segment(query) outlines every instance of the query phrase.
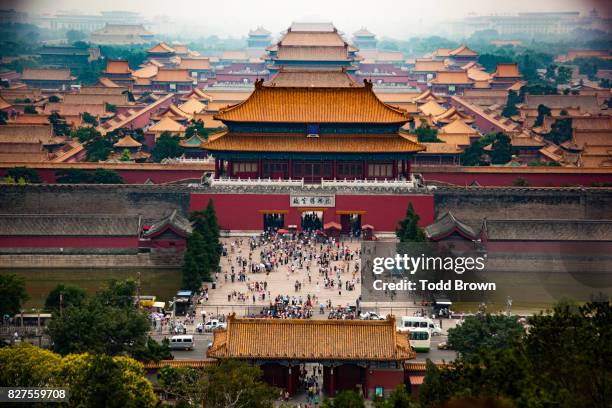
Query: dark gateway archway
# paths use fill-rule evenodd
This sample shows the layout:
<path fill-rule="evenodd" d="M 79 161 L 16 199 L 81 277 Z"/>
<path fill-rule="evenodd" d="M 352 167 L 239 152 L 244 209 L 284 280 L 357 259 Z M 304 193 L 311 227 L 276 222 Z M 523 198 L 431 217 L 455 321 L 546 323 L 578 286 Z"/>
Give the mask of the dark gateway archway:
<path fill-rule="evenodd" d="M 265 380 L 272 385 L 286 389 L 292 396 L 298 389 L 300 368 L 306 363 L 320 363 L 323 367 L 323 389 L 327 396 L 333 396 L 339 391 L 347 389 L 356 390 L 361 389 L 366 397 L 373 394 L 376 388 L 383 388 L 385 393 L 389 393 L 398 385 L 404 383 L 404 363 L 415 357 L 406 336 L 397 332 L 395 318 L 390 318 L 384 321 L 338 320 L 255 319 L 239 319 L 232 316 L 228 322 L 227 329 L 215 331 L 213 343 L 208 352 L 209 357 L 221 359 L 231 358 L 246 360 L 258 365 L 262 368 Z"/>

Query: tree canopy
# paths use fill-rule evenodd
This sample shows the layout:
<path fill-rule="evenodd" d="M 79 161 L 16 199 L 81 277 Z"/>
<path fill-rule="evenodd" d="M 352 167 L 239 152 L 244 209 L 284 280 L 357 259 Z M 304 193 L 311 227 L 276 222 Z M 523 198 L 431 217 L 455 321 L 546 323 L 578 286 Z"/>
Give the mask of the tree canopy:
<path fill-rule="evenodd" d="M 7 315 L 12 316 L 20 312 L 22 305 L 29 297 L 25 289 L 25 279 L 14 274 L 0 274 L 0 317 Z"/>
<path fill-rule="evenodd" d="M 425 380 L 420 392 L 420 402 L 426 407 L 435 407 L 449 402 L 454 398 L 474 398 L 481 399 L 492 398 L 500 404 L 510 401 L 517 408 L 555 407 L 564 408 L 583 407 L 605 408 L 612 403 L 611 387 L 612 383 L 612 309 L 609 302 L 587 304 L 578 308 L 565 304 L 557 305 L 552 312 L 542 313 L 529 318 L 529 331 L 517 340 L 492 345 L 462 356 L 445 367 L 439 367 L 428 361 Z M 482 337 L 488 335 L 483 331 Z"/>
<path fill-rule="evenodd" d="M 438 139 L 437 134 L 438 136 L 438 130 L 429 126 L 427 123 L 423 122 L 416 130 L 415 132 L 417 136 L 419 142 L 424 143 L 439 143 L 444 141 Z"/>
<path fill-rule="evenodd" d="M 418 214 L 414 210 L 411 202 L 408 206 L 405 218 L 399 222 L 398 227 L 396 231 L 396 235 L 400 242 L 424 242 L 426 239 L 424 232 L 418 225 L 420 218 Z"/>
<path fill-rule="evenodd" d="M 152 384 L 146 379 L 143 365 L 130 357 L 87 354 L 70 354 L 63 357 L 50 351 L 24 343 L 0 349 L 0 386 L 19 387 L 58 387 L 71 389 L 69 407 L 156 407 L 157 399 L 153 392 Z"/>
<path fill-rule="evenodd" d="M 7 170 L 7 175 L 12 178 L 16 180 L 22 178 L 28 183 L 41 183 L 41 179 L 37 171 L 31 168 L 21 166 L 17 167 L 11 168 Z"/>
<path fill-rule="evenodd" d="M 158 378 L 160 387 L 165 391 L 176 396 L 179 401 L 187 406 L 200 407 L 204 401 L 207 408 L 224 408 L 228 407 L 239 408 L 272 408 L 274 399 L 278 395 L 276 390 L 263 382 L 261 369 L 245 362 L 233 360 L 224 360 L 217 366 L 208 367 L 203 370 L 199 370 L 188 367 L 165 367 L 160 370 Z"/>
<path fill-rule="evenodd" d="M 492 350 L 508 346 L 514 341 L 518 340 L 524 332 L 523 327 L 519 324 L 516 316 L 482 314 L 475 316 L 470 316 L 466 317 L 462 324 L 448 330 L 448 344 L 450 348 L 464 355 L 470 355 L 478 352 L 482 350 Z"/>
<path fill-rule="evenodd" d="M 50 311 L 59 312 L 60 307 L 65 308 L 73 306 L 81 306 L 86 298 L 86 291 L 80 287 L 71 285 L 58 284 L 47 296 L 45 303 L 45 309 Z"/>
<path fill-rule="evenodd" d="M 179 139 L 176 135 L 172 135 L 168 132 L 163 132 L 160 136 L 151 152 L 151 157 L 153 161 L 157 162 L 161 162 L 163 159 L 180 157 L 183 153 L 183 149 L 179 146 Z"/>
<path fill-rule="evenodd" d="M 132 281 L 111 281 L 109 287 L 99 292 L 94 296 L 85 298 L 80 304 L 65 309 L 61 315 L 55 315 L 48 327 L 50 336 L 53 342 L 53 350 L 63 355 L 74 353 L 92 352 L 113 355 L 127 355 L 142 361 L 166 359 L 171 357 L 167 345 L 160 346 L 148 336 L 150 325 L 146 314 L 134 306 L 134 298 L 136 291 L 136 284 Z"/>

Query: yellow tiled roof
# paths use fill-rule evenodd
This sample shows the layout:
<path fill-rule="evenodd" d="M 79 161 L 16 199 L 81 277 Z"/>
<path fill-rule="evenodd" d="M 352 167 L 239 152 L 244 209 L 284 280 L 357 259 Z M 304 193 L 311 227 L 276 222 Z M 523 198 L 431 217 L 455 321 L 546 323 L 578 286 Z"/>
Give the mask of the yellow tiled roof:
<path fill-rule="evenodd" d="M 289 31 L 280 42 L 281 47 L 282 46 L 344 46 L 345 42 L 337 32 L 297 32 Z"/>
<path fill-rule="evenodd" d="M 424 115 L 431 116 L 438 116 L 446 112 L 448 110 L 438 104 L 435 100 L 429 100 L 428 102 L 420 106 L 419 109 Z"/>
<path fill-rule="evenodd" d="M 152 79 L 153 81 L 160 82 L 193 82 L 193 78 L 189 77 L 188 70 L 182 69 L 171 69 L 159 68 L 158 72 Z"/>
<path fill-rule="evenodd" d="M 184 103 L 180 105 L 179 104 L 179 109 L 186 113 L 191 114 L 199 113 L 204 110 L 206 106 L 201 102 L 194 98 L 191 98 Z"/>
<path fill-rule="evenodd" d="M 310 138 L 303 134 L 279 133 L 239 133 L 223 132 L 209 138 L 209 141 L 202 146 L 205 150 L 218 151 L 281 152 L 333 153 L 383 153 L 416 152 L 424 149 L 421 146 L 402 134 L 367 135 L 361 134 L 324 134 L 316 138 Z"/>
<path fill-rule="evenodd" d="M 416 59 L 414 71 L 417 72 L 432 72 L 441 71 L 445 69 L 445 62 L 440 60 L 436 60 Z"/>
<path fill-rule="evenodd" d="M 251 122 L 322 123 L 404 123 L 409 120 L 408 114 L 403 110 L 386 105 L 377 98 L 370 85 L 359 88 L 307 88 L 265 87 L 257 86 L 254 92 L 246 101 L 221 110 L 214 118 L 224 121 Z"/>
<path fill-rule="evenodd" d="M 176 49 L 174 49 L 167 44 L 163 42 L 162 42 L 160 43 L 159 43 L 153 47 L 147 50 L 147 52 L 152 53 L 174 53 Z"/>
<path fill-rule="evenodd" d="M 213 343 L 208 352 L 209 357 L 224 358 L 291 359 L 302 360 L 354 360 L 402 361 L 414 358 L 415 354 L 410 348 L 406 334 L 397 333 L 394 319 L 382 321 L 348 320 L 309 320 L 287 319 L 240 319 L 230 318 L 227 329 L 215 331 Z"/>
<path fill-rule="evenodd" d="M 517 63 L 498 63 L 497 65 L 496 72 L 492 75 L 497 78 L 518 77 L 522 76 L 519 70 Z"/>
<path fill-rule="evenodd" d="M 137 141 L 130 136 L 131 135 L 126 135 L 112 146 L 119 148 L 129 148 L 140 147 L 143 145 Z"/>
<path fill-rule="evenodd" d="M 443 72 L 437 72 L 436 77 L 430 82 L 433 84 L 469 84 L 474 83 L 468 76 L 466 71 L 445 71 Z"/>
<path fill-rule="evenodd" d="M 129 65 L 127 60 L 108 60 L 106 68 L 105 73 L 118 74 L 130 74 L 131 72 Z"/>
<path fill-rule="evenodd" d="M 445 126 L 440 130 L 440 134 L 451 134 L 472 135 L 478 135 L 478 132 L 473 128 L 468 125 L 462 120 L 458 119 Z"/>
<path fill-rule="evenodd" d="M 316 46 L 296 46 L 294 47 L 280 47 L 278 51 L 276 59 L 281 60 L 298 60 L 321 61 L 333 60 L 334 61 L 341 61 L 348 60 L 347 48 L 343 46 L 330 47 Z"/>
<path fill-rule="evenodd" d="M 149 128 L 148 131 L 155 132 L 162 132 L 166 131 L 173 132 L 182 132 L 186 129 L 184 126 L 170 118 L 165 117 Z"/>
<path fill-rule="evenodd" d="M 478 53 L 472 50 L 465 45 L 461 45 L 461 46 L 449 52 L 450 56 L 476 56 L 479 54 Z"/>
<path fill-rule="evenodd" d="M 179 68 L 183 69 L 196 70 L 206 70 L 211 68 L 208 58 L 198 58 L 192 59 L 182 58 L 180 63 Z"/>

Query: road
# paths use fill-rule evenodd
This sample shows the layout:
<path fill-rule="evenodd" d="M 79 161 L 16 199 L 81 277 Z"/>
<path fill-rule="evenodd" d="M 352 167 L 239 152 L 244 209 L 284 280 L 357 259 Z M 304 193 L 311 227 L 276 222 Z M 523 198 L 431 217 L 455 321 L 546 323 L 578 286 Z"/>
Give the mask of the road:
<path fill-rule="evenodd" d="M 457 356 L 455 351 L 449 350 L 439 350 L 437 347 L 440 342 L 447 342 L 447 335 L 442 335 L 440 336 L 432 336 L 431 347 L 430 351 L 426 353 L 417 353 L 416 359 L 411 361 L 423 362 L 429 359 L 436 363 L 444 361 L 446 362 L 453 361 Z"/>
<path fill-rule="evenodd" d="M 194 349 L 190 351 L 182 350 L 172 350 L 171 352 L 175 360 L 200 360 L 206 358 L 206 352 L 209 344 L 213 339 L 212 333 L 198 334 L 197 333 L 193 335 L 194 337 Z M 165 337 L 171 338 L 171 335 L 152 334 L 151 337 L 160 343 Z"/>

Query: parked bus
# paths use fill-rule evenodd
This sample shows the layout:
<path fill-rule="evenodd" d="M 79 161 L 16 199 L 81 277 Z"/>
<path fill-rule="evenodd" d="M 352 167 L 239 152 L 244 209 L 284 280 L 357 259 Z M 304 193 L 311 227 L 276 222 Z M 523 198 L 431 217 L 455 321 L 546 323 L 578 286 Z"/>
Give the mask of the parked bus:
<path fill-rule="evenodd" d="M 417 352 L 429 352 L 431 345 L 431 341 L 430 330 L 427 328 L 411 328 L 408 335 L 410 344 L 413 349 Z"/>

